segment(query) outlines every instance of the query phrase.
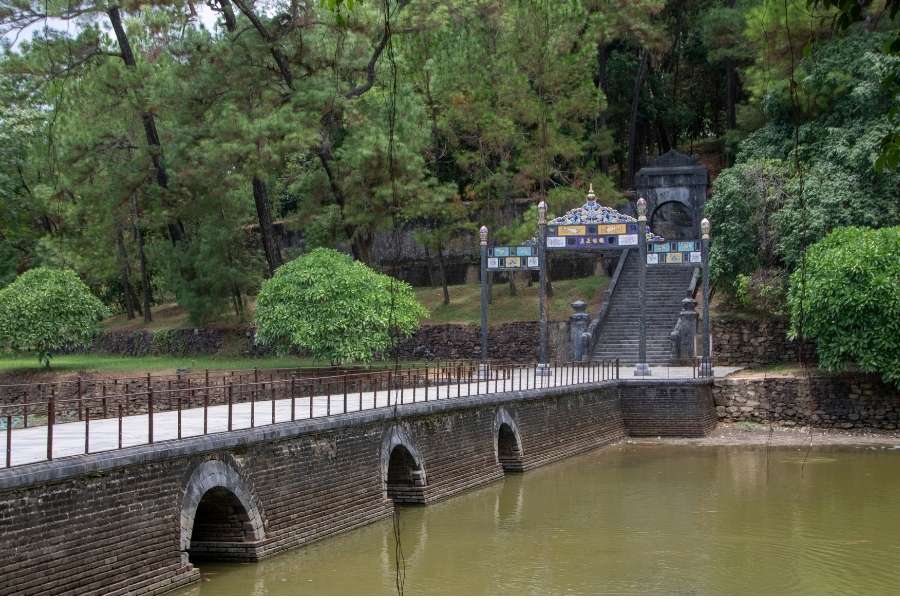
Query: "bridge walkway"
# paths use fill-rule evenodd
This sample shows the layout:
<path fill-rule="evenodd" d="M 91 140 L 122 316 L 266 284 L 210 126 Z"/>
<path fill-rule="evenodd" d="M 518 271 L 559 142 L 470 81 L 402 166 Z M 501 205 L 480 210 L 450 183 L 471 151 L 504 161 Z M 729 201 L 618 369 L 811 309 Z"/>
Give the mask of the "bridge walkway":
<path fill-rule="evenodd" d="M 566 365 L 558 367 L 552 377 L 535 377 L 534 367 L 520 367 L 504 371 L 510 376 L 485 380 L 455 381 L 443 384 L 349 393 L 345 397 L 343 393 L 248 401 L 156 412 L 152 414 L 153 443 L 256 427 L 297 420 L 326 417 L 404 404 L 541 388 L 549 389 L 616 379 L 616 372 L 600 371 L 595 364 L 583 366 Z M 52 459 L 102 452 L 150 443 L 150 416 L 146 413 L 124 416 L 54 424 L 52 434 Z M 0 465 L 16 466 L 48 460 L 48 429 L 46 424 L 2 431 L 6 443 L 0 444 Z M 617 379 L 672 380 L 693 379 L 693 369 L 689 367 L 655 367 L 652 377 L 634 377 L 632 367 L 622 365 Z M 715 367 L 715 376 L 720 377 L 735 371 L 737 367 Z M 7 448 L 11 448 L 11 460 L 7 463 Z"/>

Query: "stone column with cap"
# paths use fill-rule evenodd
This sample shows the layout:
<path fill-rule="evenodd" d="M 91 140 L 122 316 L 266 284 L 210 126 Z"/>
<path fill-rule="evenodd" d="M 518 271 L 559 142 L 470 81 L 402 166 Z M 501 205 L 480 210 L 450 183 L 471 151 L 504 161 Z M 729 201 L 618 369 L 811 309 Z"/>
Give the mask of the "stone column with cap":
<path fill-rule="evenodd" d="M 589 320 L 589 314 L 585 311 L 587 304 L 582 300 L 576 300 L 570 304 L 574 312 L 569 319 L 569 333 L 570 349 L 569 356 L 571 360 L 578 361 L 585 360 L 584 353 L 585 352 L 583 335 L 586 331 Z"/>

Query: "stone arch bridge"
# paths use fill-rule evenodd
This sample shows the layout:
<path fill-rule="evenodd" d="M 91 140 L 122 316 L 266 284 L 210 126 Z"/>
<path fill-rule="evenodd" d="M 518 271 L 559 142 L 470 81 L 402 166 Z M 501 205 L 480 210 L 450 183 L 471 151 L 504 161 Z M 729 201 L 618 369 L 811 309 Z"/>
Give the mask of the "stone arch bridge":
<path fill-rule="evenodd" d="M 622 440 L 629 435 L 706 435 L 716 422 L 709 380 L 653 381 L 619 380 L 549 389 L 502 393 L 391 407 L 312 420 L 284 423 L 17 467 L 0 472 L 0 594 L 113 594 L 162 593 L 198 579 L 193 560 L 253 561 L 391 516 L 395 503 L 431 503 L 500 478 L 507 472 L 525 470 Z"/>

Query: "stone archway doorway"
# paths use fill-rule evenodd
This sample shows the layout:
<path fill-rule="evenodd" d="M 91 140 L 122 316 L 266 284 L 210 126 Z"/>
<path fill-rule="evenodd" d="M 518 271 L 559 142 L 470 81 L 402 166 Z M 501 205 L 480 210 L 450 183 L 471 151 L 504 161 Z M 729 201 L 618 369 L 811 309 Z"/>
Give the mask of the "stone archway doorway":
<path fill-rule="evenodd" d="M 689 208 L 681 202 L 667 202 L 658 206 L 651 216 L 649 227 L 653 233 L 667 240 L 689 240 L 694 238 L 694 230 L 693 217 Z"/>

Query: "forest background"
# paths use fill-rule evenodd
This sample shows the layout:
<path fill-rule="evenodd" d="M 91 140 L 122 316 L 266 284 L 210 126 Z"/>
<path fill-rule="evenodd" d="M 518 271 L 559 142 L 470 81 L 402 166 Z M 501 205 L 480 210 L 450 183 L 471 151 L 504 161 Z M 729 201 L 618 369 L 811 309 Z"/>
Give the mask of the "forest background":
<path fill-rule="evenodd" d="M 886 227 L 900 224 L 900 113 L 900 20 L 897 0 L 866 2 L 843 0 L 369 0 L 142 2 L 0 0 L 0 30 L 5 44 L 0 62 L 0 287 L 34 266 L 71 267 L 111 309 L 151 321 L 155 304 L 177 302 L 199 326 L 231 311 L 240 316 L 267 277 L 296 253 L 322 246 L 342 249 L 378 269 L 373 247 L 378 234 L 403 229 L 425 247 L 447 290 L 443 261 L 451 245 L 486 223 L 499 241 L 518 241 L 533 229 L 535 203 L 545 198 L 556 215 L 581 203 L 590 182 L 602 203 L 630 211 L 634 174 L 648 159 L 674 148 L 701 154 L 717 176 L 707 211 L 714 224 L 713 274 L 717 294 L 749 310 L 786 313 L 788 277 L 802 264 L 805 249 L 838 226 Z M 286 249 L 284 231 L 303 241 Z"/>

